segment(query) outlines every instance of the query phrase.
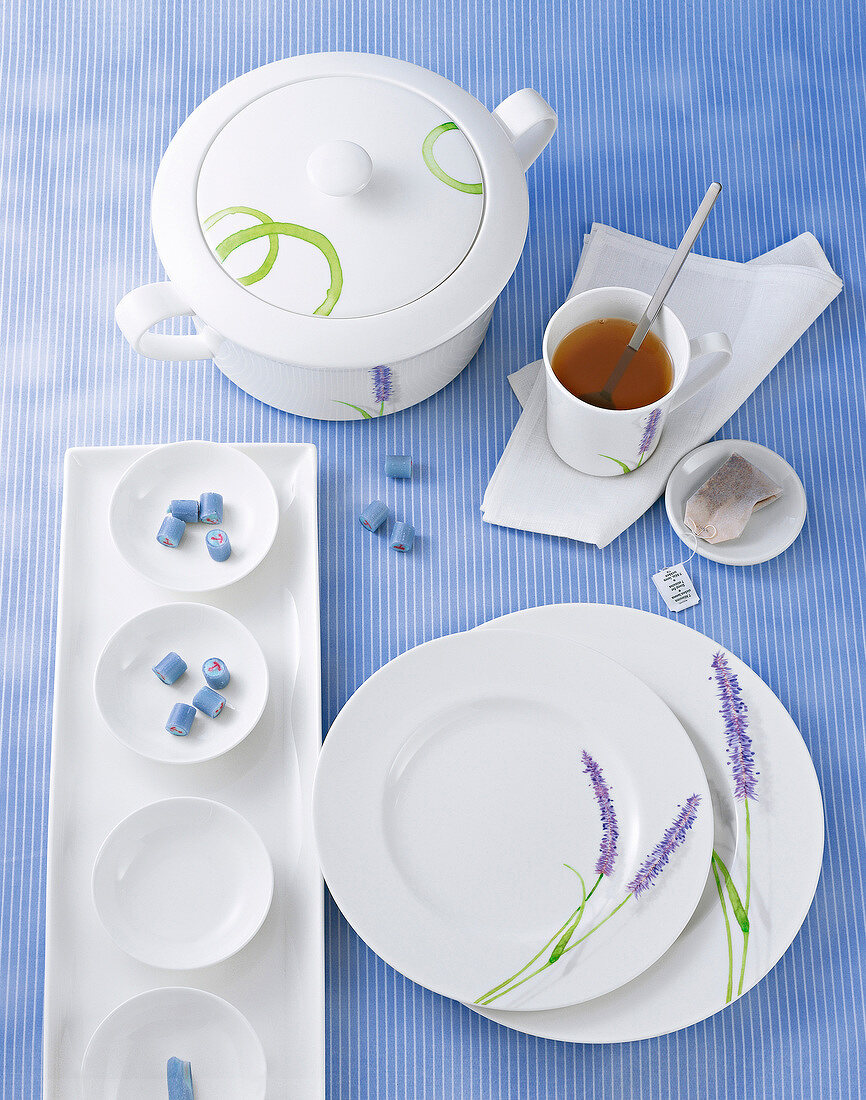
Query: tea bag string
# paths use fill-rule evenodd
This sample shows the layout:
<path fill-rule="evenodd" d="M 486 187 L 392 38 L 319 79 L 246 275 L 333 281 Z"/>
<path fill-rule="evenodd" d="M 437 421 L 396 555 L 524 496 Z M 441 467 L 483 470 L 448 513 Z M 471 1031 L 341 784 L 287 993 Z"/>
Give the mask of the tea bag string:
<path fill-rule="evenodd" d="M 696 532 L 692 531 L 692 533 L 694 540 L 694 546 L 691 553 L 687 559 L 683 562 L 681 564 L 685 566 L 691 562 L 697 552 L 698 542 L 699 537 Z M 707 524 L 705 527 L 706 534 L 710 537 L 714 537 L 717 532 L 715 526 L 711 524 Z"/>

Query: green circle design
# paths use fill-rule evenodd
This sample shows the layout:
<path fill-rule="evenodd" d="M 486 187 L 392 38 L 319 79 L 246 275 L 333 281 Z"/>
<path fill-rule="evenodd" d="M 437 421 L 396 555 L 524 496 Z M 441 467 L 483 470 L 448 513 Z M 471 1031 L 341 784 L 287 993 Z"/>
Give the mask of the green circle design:
<path fill-rule="evenodd" d="M 442 182 L 456 190 L 471 194 L 481 194 L 484 189 L 482 183 L 468 183 L 457 180 L 445 172 L 439 165 L 435 158 L 434 151 L 434 146 L 439 137 L 446 132 L 458 129 L 456 123 L 449 121 L 436 126 L 426 135 L 422 144 L 422 155 L 425 163 L 432 174 Z"/>
<path fill-rule="evenodd" d="M 261 280 L 271 271 L 278 254 L 280 236 L 288 236 L 305 241 L 320 251 L 328 263 L 331 282 L 324 300 L 314 311 L 314 315 L 326 316 L 330 314 L 339 299 L 342 290 L 343 278 L 339 257 L 333 245 L 325 235 L 315 230 L 289 222 L 276 222 L 262 212 L 250 207 L 237 206 L 223 209 L 207 218 L 203 225 L 205 229 L 210 229 L 229 214 L 243 213 L 257 219 L 259 224 L 235 232 L 223 240 L 215 249 L 218 258 L 223 264 L 235 249 L 253 241 L 267 237 L 269 241 L 268 253 L 262 264 L 251 274 L 238 278 L 238 282 L 244 285 L 251 285 Z"/>

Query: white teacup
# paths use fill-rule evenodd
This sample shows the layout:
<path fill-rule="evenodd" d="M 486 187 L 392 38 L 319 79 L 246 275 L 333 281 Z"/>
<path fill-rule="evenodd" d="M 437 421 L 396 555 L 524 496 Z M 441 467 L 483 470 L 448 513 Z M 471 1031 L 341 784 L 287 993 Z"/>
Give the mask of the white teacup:
<path fill-rule="evenodd" d="M 667 394 L 653 404 L 631 410 L 608 410 L 586 403 L 567 390 L 554 374 L 551 364 L 555 350 L 566 335 L 584 323 L 605 318 L 623 318 L 637 323 L 650 300 L 650 295 L 629 288 L 605 287 L 580 293 L 567 300 L 550 319 L 543 338 L 543 357 L 546 376 L 547 432 L 554 450 L 567 464 L 584 473 L 605 477 L 632 472 L 647 461 L 656 449 L 668 414 L 689 400 L 727 365 L 732 356 L 729 338 L 721 332 L 705 334 L 690 341 L 681 322 L 668 307 L 663 306 L 651 328 L 669 351 L 673 367 L 673 384 Z M 713 356 L 702 366 L 692 365 L 702 356 Z"/>

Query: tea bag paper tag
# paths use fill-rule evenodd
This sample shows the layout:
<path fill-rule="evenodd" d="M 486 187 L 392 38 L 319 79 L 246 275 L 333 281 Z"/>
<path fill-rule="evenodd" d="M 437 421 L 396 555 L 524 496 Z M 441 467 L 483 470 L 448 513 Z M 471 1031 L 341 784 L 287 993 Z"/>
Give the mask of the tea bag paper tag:
<path fill-rule="evenodd" d="M 699 597 L 683 563 L 661 569 L 651 578 L 670 611 L 678 612 L 695 605 L 699 602 Z"/>

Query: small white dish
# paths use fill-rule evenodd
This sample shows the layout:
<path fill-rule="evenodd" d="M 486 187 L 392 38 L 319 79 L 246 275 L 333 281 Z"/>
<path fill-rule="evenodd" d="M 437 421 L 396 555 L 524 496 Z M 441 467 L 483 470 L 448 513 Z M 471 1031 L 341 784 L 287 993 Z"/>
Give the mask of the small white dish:
<path fill-rule="evenodd" d="M 268 698 L 269 678 L 267 662 L 255 638 L 237 619 L 216 607 L 194 603 L 173 603 L 152 608 L 125 622 L 105 645 L 94 673 L 94 692 L 99 712 L 111 732 L 123 743 L 146 758 L 168 763 L 193 763 L 217 758 L 239 744 L 257 724 Z M 190 735 L 182 737 L 169 734 L 164 726 L 175 703 L 192 704 L 193 696 L 205 683 L 201 664 L 212 655 L 224 658 L 232 679 L 220 692 L 228 703 L 215 720 L 198 711 Z M 188 670 L 172 685 L 162 684 L 151 668 L 170 651 L 175 651 L 187 662 Z"/>
<path fill-rule="evenodd" d="M 109 526 L 115 545 L 128 564 L 152 582 L 176 592 L 205 592 L 225 587 L 247 575 L 262 561 L 274 541 L 279 521 L 278 499 L 270 480 L 255 460 L 228 445 L 189 440 L 155 448 L 132 465 L 116 486 L 109 509 Z M 202 492 L 220 492 L 224 501 L 224 519 L 220 525 L 228 534 L 232 548 L 231 556 L 223 563 L 212 560 L 206 548 L 204 535 L 212 528 L 205 524 L 188 524 L 179 546 L 173 550 L 158 543 L 156 535 L 172 499 L 198 499 Z"/>
<path fill-rule="evenodd" d="M 196 1100 L 264 1100 L 267 1072 L 263 1047 L 247 1019 L 228 1002 L 211 993 L 192 988 L 168 987 L 147 991 L 121 1004 L 103 1020 L 88 1044 L 81 1066 L 82 1094 L 89 1100 L 149 1100 L 166 1095 L 166 1063 L 171 1056 L 190 1062 Z"/>
<path fill-rule="evenodd" d="M 215 964 L 233 955 L 254 937 L 268 913 L 273 893 L 273 870 L 270 857 L 258 834 L 244 817 L 222 804 L 204 798 L 176 797 L 149 804 L 122 820 L 104 841 L 94 864 L 92 880 L 93 901 L 105 929 L 119 947 L 141 962 L 167 969 L 193 969 Z"/>
<path fill-rule="evenodd" d="M 796 540 L 803 526 L 807 510 L 806 494 L 801 480 L 786 460 L 766 447 L 749 441 L 724 439 L 707 443 L 684 456 L 671 472 L 665 491 L 665 505 L 669 521 L 680 539 L 692 550 L 697 540 L 696 554 L 722 564 L 744 566 L 759 564 L 780 555 Z M 698 538 L 684 523 L 686 505 L 691 496 L 734 454 L 739 454 L 776 482 L 783 490 L 781 497 L 753 514 L 739 538 L 714 545 Z"/>
<path fill-rule="evenodd" d="M 705 888 L 712 847 L 712 810 L 706 780 L 695 750 L 671 711 L 641 682 L 605 656 L 555 639 L 503 631 L 476 632 L 441 638 L 407 652 L 379 670 L 347 702 L 325 738 L 313 791 L 314 830 L 324 875 L 336 903 L 364 941 L 398 971 L 434 991 L 471 1002 L 494 996 L 496 1008 L 540 1010 L 587 1001 L 631 980 L 659 958 L 682 930 Z M 581 874 L 588 890 L 599 880 L 574 946 L 595 926 L 587 945 L 511 989 L 498 992 L 548 942 L 548 954 L 582 901 Z M 697 818 L 652 889 L 633 897 L 631 883 L 682 807 L 694 795 L 698 801 Z M 608 831 L 584 752 L 600 766 L 615 807 L 616 823 Z M 603 883 L 598 869 L 608 837 L 614 842 Z M 614 907 L 634 897 L 621 913 Z"/>

